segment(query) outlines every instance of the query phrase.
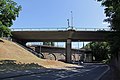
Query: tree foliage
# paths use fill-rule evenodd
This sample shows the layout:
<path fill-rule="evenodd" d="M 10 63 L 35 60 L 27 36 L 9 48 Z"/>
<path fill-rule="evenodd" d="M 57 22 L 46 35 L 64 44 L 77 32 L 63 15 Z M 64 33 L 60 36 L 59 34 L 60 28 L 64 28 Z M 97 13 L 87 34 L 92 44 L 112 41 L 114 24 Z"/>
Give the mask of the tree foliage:
<path fill-rule="evenodd" d="M 2 37 L 4 37 L 2 36 L 7 37 L 11 35 L 11 30 L 7 27 L 3 25 L 0 24 L 0 36 Z"/>
<path fill-rule="evenodd" d="M 20 9 L 21 11 L 21 6 L 18 6 L 17 3 L 11 0 L 0 0 L 0 31 L 1 35 L 2 33 L 7 36 L 8 35 L 10 35 L 10 31 L 9 26 L 10 28 L 13 24 L 13 21 L 17 19 L 15 18 L 18 17 L 19 13 Z"/>
<path fill-rule="evenodd" d="M 20 9 L 21 11 L 21 6 L 18 6 L 17 3 L 11 0 L 0 0 L 0 20 L 4 26 L 9 27 L 13 24 L 13 20 L 16 20 L 16 16 L 17 18 L 19 14 Z"/>
<path fill-rule="evenodd" d="M 118 57 L 118 53 L 120 52 L 120 0 L 98 0 L 96 1 L 101 1 L 102 2 L 102 6 L 106 7 L 105 8 L 104 12 L 105 12 L 107 19 L 103 20 L 111 24 L 108 26 L 112 29 L 110 30 L 114 30 L 116 32 L 114 34 L 110 34 L 109 36 L 109 40 L 111 41 L 109 41 L 111 49 L 111 53 Z"/>
<path fill-rule="evenodd" d="M 105 11 L 104 11 L 106 15 L 107 19 L 104 20 L 106 21 L 111 24 L 110 25 L 109 27 L 114 30 L 119 31 L 120 31 L 120 0 L 99 0 L 97 1 L 102 1 L 102 6 L 105 6 L 105 10 L 104 8 Z"/>
<path fill-rule="evenodd" d="M 90 49 L 91 50 L 94 57 L 95 57 L 95 61 L 100 61 L 105 60 L 109 58 L 109 52 L 110 48 L 108 43 L 106 42 L 92 42 L 88 43 L 85 47 L 86 49 Z"/>

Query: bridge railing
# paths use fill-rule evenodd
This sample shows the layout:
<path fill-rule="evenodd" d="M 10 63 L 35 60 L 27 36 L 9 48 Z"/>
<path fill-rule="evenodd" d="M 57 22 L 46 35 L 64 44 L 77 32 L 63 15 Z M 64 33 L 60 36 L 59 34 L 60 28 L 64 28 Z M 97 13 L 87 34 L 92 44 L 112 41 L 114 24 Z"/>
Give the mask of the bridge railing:
<path fill-rule="evenodd" d="M 52 28 L 54 29 L 50 28 L 44 28 L 46 29 L 38 28 L 11 28 L 11 31 L 56 31 L 63 30 L 64 31 L 68 29 L 61 28 L 63 29 L 60 28 L 55 28 L 57 29 Z"/>
<path fill-rule="evenodd" d="M 50 28 L 46 29 L 38 28 L 11 28 L 11 31 L 65 31 L 69 30 L 82 31 L 111 31 L 110 28 L 75 28 L 71 29 L 65 28 Z"/>
<path fill-rule="evenodd" d="M 76 31 L 111 31 L 111 29 L 109 28 L 77 28 Z"/>

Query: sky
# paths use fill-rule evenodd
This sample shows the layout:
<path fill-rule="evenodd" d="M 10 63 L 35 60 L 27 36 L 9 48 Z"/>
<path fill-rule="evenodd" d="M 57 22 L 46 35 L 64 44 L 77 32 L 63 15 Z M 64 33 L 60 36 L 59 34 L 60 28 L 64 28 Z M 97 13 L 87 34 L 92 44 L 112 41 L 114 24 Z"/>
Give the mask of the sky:
<path fill-rule="evenodd" d="M 105 20 L 104 9 L 101 5 L 100 2 L 95 1 L 97 0 L 15 0 L 13 1 L 17 2 L 19 6 L 20 4 L 22 7 L 22 12 L 21 10 L 19 16 L 16 20 L 11 28 L 40 28 L 42 29 L 47 28 L 45 29 L 52 28 L 50 29 L 55 28 L 53 29 L 60 28 L 67 28 L 67 19 L 71 19 L 71 15 L 70 13 L 72 10 L 73 14 L 73 18 L 74 28 L 107 28 L 108 24 L 104 23 L 103 22 L 104 18 Z"/>

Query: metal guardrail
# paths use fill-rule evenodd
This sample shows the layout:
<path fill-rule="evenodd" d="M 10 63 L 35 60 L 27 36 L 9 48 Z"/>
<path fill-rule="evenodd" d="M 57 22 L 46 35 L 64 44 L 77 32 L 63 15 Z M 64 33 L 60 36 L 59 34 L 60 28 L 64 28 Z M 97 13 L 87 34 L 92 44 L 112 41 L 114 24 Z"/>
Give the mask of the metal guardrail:
<path fill-rule="evenodd" d="M 77 29 L 75 30 L 77 31 L 111 31 L 110 28 L 79 28 Z"/>
<path fill-rule="evenodd" d="M 67 28 L 55 28 L 57 29 L 53 28 L 54 29 L 50 28 L 46 29 L 48 28 L 44 29 L 40 28 L 11 28 L 11 31 L 65 31 L 69 30 L 82 31 L 111 31 L 111 29 L 109 28 L 75 28 L 71 29 Z"/>

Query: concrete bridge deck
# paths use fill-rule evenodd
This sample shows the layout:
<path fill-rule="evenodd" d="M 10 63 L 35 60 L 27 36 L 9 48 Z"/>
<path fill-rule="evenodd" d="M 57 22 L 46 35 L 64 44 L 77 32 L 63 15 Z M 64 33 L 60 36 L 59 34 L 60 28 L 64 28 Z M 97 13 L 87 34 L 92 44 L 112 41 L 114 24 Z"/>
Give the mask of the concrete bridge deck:
<path fill-rule="evenodd" d="M 17 29 L 19 30 L 13 30 L 12 32 L 13 38 L 14 38 L 21 41 L 32 42 L 42 42 L 46 41 L 47 43 L 47 41 L 56 42 L 65 42 L 68 40 L 66 39 L 71 39 L 73 41 L 106 41 L 106 39 L 107 35 L 111 33 L 113 31 L 108 31 L 107 29 L 107 31 L 103 29 L 101 30 L 99 29 L 94 31 L 90 30 L 92 31 L 88 30 L 87 31 L 85 30 L 82 31 L 78 30 L 47 30 L 49 31 L 45 30 L 36 30 L 32 29 L 34 30 L 30 29 L 32 30 L 27 29 L 29 30 L 25 29 L 21 30 Z"/>

